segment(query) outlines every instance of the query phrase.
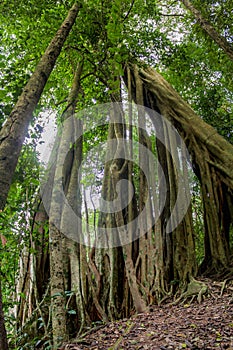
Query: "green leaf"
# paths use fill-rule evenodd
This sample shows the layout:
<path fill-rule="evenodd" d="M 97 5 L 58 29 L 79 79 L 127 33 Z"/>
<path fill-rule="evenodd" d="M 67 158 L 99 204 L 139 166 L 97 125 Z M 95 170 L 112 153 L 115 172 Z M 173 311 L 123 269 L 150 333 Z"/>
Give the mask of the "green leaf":
<path fill-rule="evenodd" d="M 70 310 L 69 309 L 68 314 L 75 315 L 76 313 L 76 311 L 74 310 Z"/>

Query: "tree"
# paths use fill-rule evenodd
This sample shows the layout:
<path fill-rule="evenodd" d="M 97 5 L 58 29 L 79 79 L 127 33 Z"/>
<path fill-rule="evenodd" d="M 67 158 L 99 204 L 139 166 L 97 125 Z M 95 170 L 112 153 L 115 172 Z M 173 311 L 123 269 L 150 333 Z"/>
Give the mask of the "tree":
<path fill-rule="evenodd" d="M 66 261 L 71 260 L 70 264 L 73 265 L 72 258 L 76 251 L 76 246 L 72 241 L 67 243 L 67 239 L 62 235 L 63 227 L 69 226 L 66 209 L 62 207 L 62 202 L 59 196 L 56 183 L 60 178 L 58 173 L 64 164 L 59 163 L 60 156 L 66 149 L 66 145 L 69 140 L 70 135 L 75 127 L 72 123 L 69 123 L 69 118 L 73 116 L 75 111 L 79 93 L 81 88 L 80 81 L 82 73 L 83 63 L 80 63 L 75 72 L 72 87 L 68 97 L 67 106 L 62 118 L 65 123 L 67 119 L 69 126 L 64 128 L 59 144 L 59 148 L 56 160 L 56 166 L 54 175 L 53 190 L 51 196 L 51 203 L 49 211 L 50 220 L 49 221 L 50 253 L 50 270 L 51 288 L 52 310 L 53 345 L 56 348 L 67 339 L 69 334 L 66 328 L 67 321 L 66 316 L 65 300 L 64 296 L 68 270 L 68 265 L 64 266 L 64 258 L 68 249 L 71 254 L 71 258 L 65 258 Z M 65 166 L 64 186 L 66 187 L 66 197 L 72 206 L 76 207 L 76 211 L 81 215 L 80 202 L 78 199 L 78 193 L 77 189 L 79 185 L 78 174 L 79 167 L 81 163 L 82 149 L 82 140 L 77 141 L 71 151 Z M 80 232 L 80 226 L 76 229 Z"/>
<path fill-rule="evenodd" d="M 55 160 L 48 174 L 52 188 L 45 188 L 48 194 L 47 217 L 41 205 L 36 210 L 32 231 L 39 227 L 42 237 L 32 236 L 34 250 L 28 254 L 34 262 L 34 276 L 29 268 L 25 274 L 29 281 L 36 277 L 38 293 L 30 293 L 31 313 L 27 312 L 27 304 L 22 302 L 19 310 L 20 324 L 19 334 L 28 334 L 27 339 L 39 338 L 41 344 L 58 347 L 60 343 L 76 335 L 94 322 L 126 317 L 135 312 L 145 311 L 150 303 L 161 303 L 165 298 L 174 296 L 187 297 L 192 290 L 201 295 L 204 287 L 196 281 L 197 269 L 195 249 L 195 218 L 191 204 L 176 228 L 168 232 L 167 225 L 177 207 L 177 197 L 182 203 L 189 194 L 187 173 L 191 172 L 190 165 L 184 161 L 186 150 L 179 137 L 173 138 L 166 119 L 178 130 L 192 157 L 192 164 L 202 189 L 203 218 L 205 226 L 205 258 L 200 268 L 204 272 L 218 272 L 220 268 L 227 269 L 230 255 L 230 232 L 232 225 L 232 146 L 217 134 L 215 130 L 196 115 L 208 118 L 211 104 L 211 117 L 217 111 L 225 121 L 229 112 L 231 81 L 229 74 L 230 61 L 224 56 L 219 63 L 202 32 L 195 32 L 183 10 L 167 1 L 155 4 L 150 1 L 85 1 L 79 13 L 80 21 L 73 28 L 50 79 L 45 86 L 45 98 L 41 102 L 41 109 L 49 107 L 58 111 L 57 123 L 64 127 L 57 137 L 58 143 L 54 148 Z M 111 207 L 112 202 L 122 209 L 114 212 L 88 207 L 87 193 L 82 191 L 85 186 L 92 188 L 106 206 Z M 62 176 L 63 190 L 70 205 L 83 221 L 71 223 L 67 209 L 62 203 L 56 190 L 56 181 Z M 95 105 L 123 101 L 123 105 L 117 105 L 102 117 L 106 117 L 105 124 L 91 129 L 101 113 Z M 64 235 L 66 228 L 74 224 L 75 233 L 94 241 L 94 247 L 85 246 L 82 242 L 75 242 Z M 107 163 L 98 168 L 96 157 L 91 157 L 90 152 L 98 143 L 100 155 L 107 154 Z M 35 16 L 40 22 L 42 31 L 51 25 L 40 19 L 48 13 L 41 7 L 34 7 Z M 25 58 L 33 50 L 34 38 L 29 36 L 28 45 L 23 46 Z M 68 140 L 72 144 L 63 165 L 61 154 Z M 150 66 L 156 66 L 182 95 L 183 100 L 165 79 Z M 69 2 L 57 2 L 51 9 L 56 19 L 60 7 Z M 102 226 L 109 237 L 105 246 L 101 247 L 101 230 Z M 80 124 L 65 122 L 76 112 Z M 148 157 L 149 152 L 159 158 L 160 168 Z M 180 197 L 179 173 L 185 176 L 181 188 L 185 188 Z M 215 116 L 210 120 L 221 130 L 222 126 Z M 75 143 L 75 127 L 83 134 Z M 117 191 L 123 180 L 132 184 Z M 171 38 L 172 30 L 179 30 L 178 39 Z M 133 114 L 133 100 L 143 108 L 137 107 L 137 113 Z M 31 321 L 35 325 L 32 336 L 28 331 Z M 156 206 L 162 210 L 156 223 Z M 126 158 L 130 154 L 132 160 L 139 160 L 138 165 Z M 31 11 L 29 5 L 24 10 L 27 16 Z M 93 112 L 88 115 L 88 108 L 82 113 L 84 107 L 89 107 Z M 27 34 L 28 19 L 23 26 Z M 191 103 L 197 114 L 188 105 L 185 100 Z M 147 151 L 145 155 L 140 148 L 141 144 Z M 145 207 L 146 216 L 139 218 Z M 44 242 L 50 245 L 43 252 Z M 143 57 L 145 64 L 139 61 L 138 57 Z M 129 238 L 128 244 L 124 246 L 125 238 Z M 51 86 L 52 95 L 46 94 Z M 225 130 L 224 136 L 228 137 L 229 130 Z M 45 265 L 40 255 L 47 259 Z M 129 103 L 129 110 L 122 108 Z M 102 145 L 106 141 L 106 150 Z M 128 203 L 124 208 L 125 198 Z M 162 135 L 162 143 L 158 135 Z"/>
<path fill-rule="evenodd" d="M 2 128 L 0 132 L 0 190 L 1 194 L 0 201 L 0 210 L 3 210 L 6 202 L 7 197 L 19 156 L 27 131 L 29 124 L 32 119 L 32 114 L 39 100 L 49 76 L 53 69 L 57 58 L 59 55 L 65 41 L 74 23 L 78 13 L 79 6 L 76 2 L 71 9 L 67 17 L 51 42 L 39 63 L 35 71 L 29 80 L 15 107 L 11 113 L 7 121 Z M 0 309 L 1 325 L 3 331 L 1 341 L 3 350 L 7 349 L 6 338 L 3 316 L 2 303 L 0 303 Z M 2 300 L 1 292 L 0 294 L 0 299 Z"/>
<path fill-rule="evenodd" d="M 10 115 L 7 121 L 2 128 L 0 134 L 0 189 L 1 193 L 0 204 L 1 211 L 4 207 L 11 182 L 17 162 L 27 131 L 29 123 L 32 119 L 32 113 L 38 102 L 43 91 L 45 85 L 52 71 L 66 39 L 78 14 L 79 6 L 76 2 L 71 9 L 67 17 L 60 28 L 57 32 L 37 66 L 35 71 L 29 80 Z"/>
<path fill-rule="evenodd" d="M 204 270 L 218 271 L 222 267 L 227 268 L 230 259 L 229 248 L 229 230 L 233 219 L 232 202 L 233 172 L 232 163 L 232 145 L 230 144 L 217 133 L 215 129 L 208 125 L 200 118 L 193 111 L 161 76 L 151 68 L 140 68 L 139 73 L 140 79 L 143 84 L 143 102 L 145 106 L 157 110 L 173 124 L 179 131 L 186 143 L 192 157 L 194 169 L 201 183 L 202 192 L 204 207 L 204 218 L 206 234 L 205 247 L 206 260 L 203 262 Z M 132 67 L 131 70 L 133 77 L 134 97 L 136 102 L 138 102 L 136 98 L 137 83 L 138 79 L 137 74 L 137 68 Z M 222 205 L 224 205 L 224 210 L 220 216 L 217 214 L 221 212 Z M 203 154 L 205 154 L 205 161 L 203 161 Z"/>
<path fill-rule="evenodd" d="M 184 5 L 192 14 L 195 17 L 202 28 L 217 44 L 221 49 L 223 49 L 230 59 L 233 60 L 233 50 L 230 43 L 224 38 L 226 37 L 221 36 L 209 22 L 209 21 L 202 16 L 201 12 L 197 10 L 189 0 L 181 0 L 181 1 Z"/>

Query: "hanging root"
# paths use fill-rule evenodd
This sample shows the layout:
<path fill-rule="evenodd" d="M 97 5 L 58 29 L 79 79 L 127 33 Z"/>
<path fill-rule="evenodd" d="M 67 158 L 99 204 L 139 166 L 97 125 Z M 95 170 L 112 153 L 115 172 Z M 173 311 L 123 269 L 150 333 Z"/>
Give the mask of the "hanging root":
<path fill-rule="evenodd" d="M 191 297 L 191 302 L 197 297 L 198 304 L 199 302 L 200 304 L 202 300 L 204 295 L 207 293 L 208 289 L 207 285 L 205 283 L 198 281 L 193 278 L 192 278 L 189 283 L 187 287 L 186 291 L 181 294 L 178 299 L 177 299 L 171 304 L 173 305 L 177 305 L 182 299 L 182 303 L 184 303 L 187 299 Z"/>

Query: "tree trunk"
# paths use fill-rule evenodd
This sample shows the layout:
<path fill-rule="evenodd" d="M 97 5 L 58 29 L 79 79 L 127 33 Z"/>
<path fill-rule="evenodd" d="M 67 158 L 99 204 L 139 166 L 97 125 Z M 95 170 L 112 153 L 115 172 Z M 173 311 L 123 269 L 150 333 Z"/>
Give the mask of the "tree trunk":
<path fill-rule="evenodd" d="M 53 342 L 55 350 L 63 342 L 67 340 L 69 336 L 67 326 L 66 296 L 65 295 L 66 287 L 71 284 L 68 281 L 70 261 L 76 251 L 77 245 L 72 241 L 68 240 L 64 233 L 68 234 L 66 228 L 73 228 L 69 215 L 69 210 L 63 202 L 60 187 L 60 172 L 62 171 L 63 182 L 62 183 L 65 195 L 67 200 L 77 214 L 80 215 L 80 199 L 78 202 L 78 197 L 77 188 L 79 183 L 78 174 L 82 153 L 82 139 L 76 140 L 77 130 L 76 131 L 78 120 L 76 124 L 73 119 L 77 103 L 78 95 L 80 91 L 80 82 L 83 66 L 83 61 L 77 68 L 75 73 L 71 90 L 68 99 L 67 107 L 63 115 L 64 125 L 61 136 L 59 147 L 55 155 L 56 161 L 56 167 L 54 176 L 50 210 L 49 211 L 49 226 L 50 248 L 50 276 L 51 282 L 52 314 Z M 47 210 L 51 199 L 44 197 L 47 204 Z M 67 145 L 70 150 L 66 156 Z M 69 248 L 71 251 L 71 258 L 68 254 Z M 73 237 L 74 232 L 71 232 L 69 237 Z M 72 139 L 72 148 L 70 148 L 70 143 Z M 80 226 L 75 228 L 80 231 Z"/>
<path fill-rule="evenodd" d="M 116 185 L 120 180 L 128 178 L 128 160 L 126 160 L 126 151 L 124 143 L 122 142 L 126 137 L 125 125 L 125 121 L 123 113 L 120 106 L 114 106 L 113 108 L 112 121 L 114 122 L 115 138 L 118 140 L 114 154 L 113 160 L 111 166 L 110 176 L 112 183 L 113 189 L 113 193 L 115 193 L 116 200 L 120 207 L 122 207 L 122 199 L 120 195 L 116 195 Z M 133 305 L 138 313 L 145 312 L 146 310 L 146 303 L 141 294 L 139 288 L 137 281 L 136 270 L 132 257 L 132 252 L 131 243 L 125 244 L 120 238 L 120 242 L 122 246 L 122 249 L 124 257 L 125 268 L 125 272 L 129 286 L 133 301 Z M 126 238 L 129 234 L 124 227 L 127 222 L 127 219 L 124 219 L 124 210 L 119 210 L 114 213 L 116 225 L 119 233 L 119 237 L 122 237 Z"/>
<path fill-rule="evenodd" d="M 194 170 L 201 182 L 202 194 L 204 204 L 205 246 L 206 251 L 205 268 L 210 270 L 217 271 L 222 267 L 227 268 L 229 261 L 229 231 L 233 218 L 233 146 L 220 136 L 215 129 L 203 121 L 166 81 L 153 69 L 144 67 L 139 69 L 139 75 L 143 84 L 144 106 L 159 112 L 174 125 L 185 142 L 192 159 Z M 131 65 L 131 73 L 135 84 L 135 67 Z M 134 98 L 136 102 L 136 94 L 134 91 Z"/>
<path fill-rule="evenodd" d="M 181 1 L 184 5 L 193 15 L 201 26 L 204 31 L 210 36 L 221 49 L 223 49 L 230 59 L 233 60 L 233 49 L 228 41 L 216 31 L 214 27 L 202 16 L 201 12 L 197 10 L 189 0 L 181 0 Z"/>
<path fill-rule="evenodd" d="M 55 63 L 60 53 L 64 43 L 76 19 L 79 10 L 79 6 L 76 2 L 68 13 L 68 15 L 52 40 L 49 45 L 24 89 L 9 117 L 3 126 L 0 132 L 0 211 L 4 208 L 9 190 L 22 146 L 27 133 L 28 126 L 33 117 L 32 114 L 39 100 L 48 79 L 55 65 Z"/>
<path fill-rule="evenodd" d="M 106 312 L 111 320 L 121 317 L 122 294 L 123 290 L 119 287 L 124 283 L 124 276 L 122 248 L 117 246 L 117 243 L 119 239 L 118 234 L 114 235 L 111 232 L 112 228 L 117 226 L 115 216 L 109 209 L 109 212 L 101 212 L 99 218 L 98 227 L 106 227 L 107 233 L 109 229 L 110 234 L 108 234 L 108 241 L 109 249 L 98 250 L 101 255 L 100 271 L 102 279 L 101 302 L 104 309 L 106 305 Z M 105 165 L 101 196 L 107 203 L 113 201 L 115 189 L 111 176 L 111 170 L 112 162 L 108 161 Z M 111 156 L 110 158 L 113 159 L 115 150 L 112 147 L 111 142 L 115 137 L 115 132 L 114 123 L 110 123 L 108 133 L 108 151 Z"/>
<path fill-rule="evenodd" d="M 79 6 L 76 2 L 69 12 L 67 17 L 54 37 L 48 47 L 37 66 L 35 71 L 29 80 L 17 102 L 8 119 L 0 131 L 0 211 L 4 208 L 9 190 L 24 140 L 26 136 L 28 127 L 31 120 L 33 111 L 37 105 L 46 83 L 54 67 L 56 60 L 60 53 L 64 43 L 76 19 L 79 10 Z M 3 337 L 6 332 L 3 317 L 0 321 L 3 329 Z M 0 318 L 4 316 L 0 306 Z M 2 298 L 1 293 L 1 287 L 0 290 L 0 298 Z"/>

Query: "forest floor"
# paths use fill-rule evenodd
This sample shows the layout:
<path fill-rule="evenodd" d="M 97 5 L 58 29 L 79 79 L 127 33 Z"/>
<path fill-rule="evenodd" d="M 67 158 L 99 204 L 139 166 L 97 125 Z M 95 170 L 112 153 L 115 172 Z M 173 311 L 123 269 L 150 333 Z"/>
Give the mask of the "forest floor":
<path fill-rule="evenodd" d="M 148 313 L 135 315 L 128 319 L 124 319 L 101 326 L 91 330 L 82 338 L 72 344 L 68 344 L 62 349 L 69 350 L 102 350 L 139 349 L 158 350 L 199 349 L 204 350 L 224 349 L 233 350 L 233 282 L 224 283 L 207 280 L 201 280 L 208 285 L 208 293 L 204 299 L 200 304 L 196 299 L 191 302 L 190 299 L 176 305 L 171 305 L 171 303 L 162 304 L 161 306 L 151 306 Z"/>

